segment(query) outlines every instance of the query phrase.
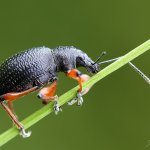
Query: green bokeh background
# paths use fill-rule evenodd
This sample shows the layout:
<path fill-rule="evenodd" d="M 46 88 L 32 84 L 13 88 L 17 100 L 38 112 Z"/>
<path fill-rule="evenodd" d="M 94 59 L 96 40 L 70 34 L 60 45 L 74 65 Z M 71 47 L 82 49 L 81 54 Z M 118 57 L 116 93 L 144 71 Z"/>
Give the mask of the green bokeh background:
<path fill-rule="evenodd" d="M 41 0 L 17 0 L 9 1 L 0 1 L 0 60 L 2 61 L 13 54 L 22 50 L 33 47 L 41 46 L 45 45 L 51 48 L 62 45 L 72 45 L 79 48 L 87 53 L 90 57 L 94 59 L 104 50 L 108 53 L 105 59 L 108 59 L 120 56 L 128 52 L 145 41 L 149 39 L 150 31 L 149 32 L 150 22 L 150 13 L 149 8 L 150 4 L 149 0 L 70 0 Z M 39 150 L 43 149 L 64 150 L 79 150 L 84 149 L 89 150 L 93 149 L 110 150 L 135 150 L 150 149 L 149 143 L 150 137 L 150 87 L 139 76 L 136 72 L 126 65 L 97 83 L 88 94 L 84 96 L 84 103 L 83 107 L 71 106 L 73 107 L 63 106 L 63 112 L 56 116 L 52 114 L 48 116 L 30 128 L 32 135 L 29 139 L 23 139 L 18 136 L 2 147 L 1 150 L 10 150 L 14 149 L 18 150 L 33 149 Z M 37 92 L 24 97 L 19 101 L 14 102 L 15 108 L 20 120 L 22 120 L 37 110 L 43 107 L 39 99 L 36 98 Z M 75 86 L 76 82 L 66 77 L 60 72 L 60 77 L 57 94 L 60 95 Z M 147 52 L 133 61 L 140 69 L 150 76 L 149 64 L 150 52 Z M 0 110 L 0 134 L 11 127 L 12 123 L 2 108 Z M 80 70 L 86 72 L 85 68 Z"/>

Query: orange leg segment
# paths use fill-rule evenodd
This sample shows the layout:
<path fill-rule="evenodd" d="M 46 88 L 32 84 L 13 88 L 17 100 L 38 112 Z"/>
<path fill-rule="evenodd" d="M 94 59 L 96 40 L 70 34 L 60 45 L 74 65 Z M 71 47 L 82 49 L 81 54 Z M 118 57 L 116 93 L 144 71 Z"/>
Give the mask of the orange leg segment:
<path fill-rule="evenodd" d="M 67 76 L 68 76 L 78 81 L 79 85 L 79 89 L 78 92 L 81 92 L 82 90 L 82 82 L 81 73 L 76 69 L 72 69 L 74 70 L 70 70 L 67 72 Z"/>
<path fill-rule="evenodd" d="M 12 101 L 7 101 L 7 105 L 8 107 L 11 111 L 16 117 L 17 119 L 17 115 L 16 115 L 14 110 Z"/>
<path fill-rule="evenodd" d="M 36 90 L 38 87 L 35 87 L 31 88 L 22 92 L 15 92 L 7 93 L 3 95 L 2 96 L 4 100 L 11 101 L 15 100 L 25 95 L 27 95 L 27 94 L 32 92 Z"/>
<path fill-rule="evenodd" d="M 88 79 L 89 81 L 90 76 L 89 76 L 85 74 L 81 74 L 77 69 L 72 69 L 74 70 L 70 70 L 67 72 L 67 76 L 68 76 L 78 81 L 79 87 L 79 89 L 78 89 L 76 98 L 75 98 L 69 102 L 68 101 L 68 105 L 71 105 L 75 103 L 76 101 L 77 103 L 77 105 L 81 106 L 83 102 L 83 100 L 82 96 L 88 92 L 90 88 L 86 88 L 85 90 L 82 90 L 82 86 L 83 82 L 87 81 Z"/>
<path fill-rule="evenodd" d="M 54 97 L 54 95 L 56 91 L 56 86 L 57 84 L 56 79 L 51 85 L 40 90 L 39 95 L 38 93 L 38 97 L 42 99 L 43 104 L 46 104 L 50 102 L 50 101 L 54 101 L 54 107 L 53 105 L 54 109 L 55 114 L 56 114 L 61 111 L 63 110 L 59 107 L 58 101 L 58 97 L 56 94 Z"/>
<path fill-rule="evenodd" d="M 87 93 L 86 91 L 86 93 L 82 91 L 82 86 L 83 82 L 87 81 L 87 79 L 88 81 L 90 77 L 89 76 L 85 74 L 81 74 L 77 69 L 72 69 L 74 70 L 69 70 L 67 74 L 67 76 L 68 76 L 78 81 L 79 87 L 78 92 L 83 93 L 81 92 L 85 93 L 83 95 Z"/>
<path fill-rule="evenodd" d="M 55 80 L 50 86 L 42 88 L 39 93 L 38 95 L 39 99 L 40 97 L 43 101 L 42 100 L 43 104 L 47 104 L 49 102 L 57 99 L 58 98 L 57 95 L 55 97 L 54 95 L 56 91 L 57 82 Z"/>

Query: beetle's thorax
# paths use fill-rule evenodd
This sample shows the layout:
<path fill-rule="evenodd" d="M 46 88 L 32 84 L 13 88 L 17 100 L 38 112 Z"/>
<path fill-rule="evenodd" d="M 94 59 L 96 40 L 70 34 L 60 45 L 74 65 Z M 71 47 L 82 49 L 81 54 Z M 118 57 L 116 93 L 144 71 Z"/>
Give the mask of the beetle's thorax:
<path fill-rule="evenodd" d="M 71 53 L 70 48 L 71 47 L 64 46 L 60 46 L 62 47 L 58 47 L 54 49 L 53 50 L 54 62 L 55 60 L 56 68 L 57 72 L 61 71 L 62 72 L 67 72 L 67 71 L 72 69 L 75 68 L 76 68 L 76 64 L 74 63 L 76 63 L 74 57 L 75 56 Z"/>

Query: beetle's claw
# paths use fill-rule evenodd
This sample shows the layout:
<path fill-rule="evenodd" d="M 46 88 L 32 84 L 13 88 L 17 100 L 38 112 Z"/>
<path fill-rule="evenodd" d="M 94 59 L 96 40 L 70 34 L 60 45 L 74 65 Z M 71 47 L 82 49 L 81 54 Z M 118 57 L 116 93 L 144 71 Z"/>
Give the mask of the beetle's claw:
<path fill-rule="evenodd" d="M 62 110 L 59 106 L 58 101 L 55 101 L 54 104 L 53 109 L 54 107 L 54 111 L 57 116 L 58 112 L 62 112 Z"/>
<path fill-rule="evenodd" d="M 72 105 L 76 103 L 77 103 L 78 106 L 82 106 L 83 102 L 82 94 L 79 92 L 78 92 L 76 97 L 66 104 L 71 105 Z"/>
<path fill-rule="evenodd" d="M 26 132 L 24 128 L 21 128 L 20 130 L 20 134 L 23 138 L 27 138 L 30 137 L 31 133 L 31 131 Z"/>
<path fill-rule="evenodd" d="M 77 104 L 78 106 L 82 106 L 83 102 L 82 94 L 79 92 L 77 94 Z"/>

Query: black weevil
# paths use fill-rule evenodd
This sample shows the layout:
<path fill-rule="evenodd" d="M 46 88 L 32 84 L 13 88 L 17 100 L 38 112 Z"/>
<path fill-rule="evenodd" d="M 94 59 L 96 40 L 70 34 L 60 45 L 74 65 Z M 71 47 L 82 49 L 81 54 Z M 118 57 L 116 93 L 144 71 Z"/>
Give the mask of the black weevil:
<path fill-rule="evenodd" d="M 82 96 L 87 93 L 89 89 L 82 91 L 82 83 L 90 78 L 88 75 L 83 74 L 75 68 L 82 66 L 86 68 L 88 72 L 93 73 L 97 73 L 99 70 L 99 65 L 105 63 L 115 61 L 121 57 L 98 63 L 99 59 L 106 53 L 102 53 L 100 57 L 94 62 L 87 54 L 80 50 L 72 46 L 62 46 L 52 49 L 45 47 L 40 47 L 29 49 L 25 51 L 18 53 L 4 61 L 0 66 L 0 103 L 6 111 L 16 126 L 20 130 L 20 134 L 23 137 L 29 137 L 31 133 L 30 132 L 26 133 L 24 128 L 22 124 L 18 120 L 13 109 L 12 102 L 18 98 L 36 90 L 40 88 L 49 83 L 52 83 L 47 87 L 42 88 L 39 93 L 38 96 L 45 105 L 50 101 L 54 101 L 54 110 L 57 114 L 57 112 L 62 111 L 58 105 L 58 99 L 57 95 L 54 96 L 56 89 L 56 83 L 58 78 L 57 73 L 60 72 L 64 72 L 68 76 L 78 81 L 79 85 L 79 89 L 77 92 L 77 96 L 74 100 L 78 102 L 78 105 L 81 105 L 83 101 Z M 137 68 L 131 63 L 130 64 L 136 71 Z M 138 70 L 142 77 L 145 76 Z M 72 102 L 68 103 L 72 105 Z"/>
<path fill-rule="evenodd" d="M 54 96 L 56 89 L 56 83 L 58 78 L 57 73 L 61 71 L 62 72 L 66 73 L 66 75 L 77 80 L 80 86 L 78 93 L 78 104 L 81 105 L 83 100 L 81 96 L 82 86 L 82 82 L 83 82 L 89 79 L 89 76 L 82 74 L 77 70 L 75 68 L 82 66 L 86 68 L 88 72 L 95 73 L 99 71 L 99 65 L 93 61 L 87 55 L 87 54 L 76 48 L 72 46 L 63 46 L 52 49 L 45 47 L 40 47 L 29 49 L 25 51 L 18 53 L 4 61 L 0 66 L 0 102 L 11 118 L 17 127 L 20 131 L 20 134 L 24 137 L 30 136 L 30 133 L 26 133 L 22 124 L 18 120 L 15 114 L 13 109 L 12 102 L 18 98 L 38 89 L 42 87 L 48 83 L 52 83 L 47 87 L 42 88 L 37 96 L 42 99 L 43 103 L 47 103 L 50 101 L 54 100 L 54 109 L 56 113 L 61 110 L 58 105 L 57 101 L 58 99 L 57 95 Z M 82 95 L 86 93 L 84 92 Z"/>

